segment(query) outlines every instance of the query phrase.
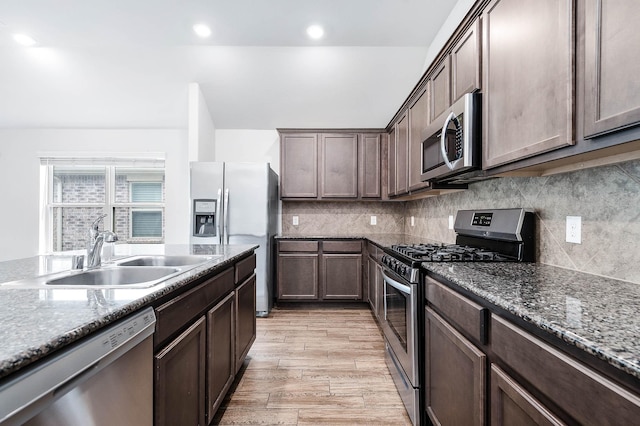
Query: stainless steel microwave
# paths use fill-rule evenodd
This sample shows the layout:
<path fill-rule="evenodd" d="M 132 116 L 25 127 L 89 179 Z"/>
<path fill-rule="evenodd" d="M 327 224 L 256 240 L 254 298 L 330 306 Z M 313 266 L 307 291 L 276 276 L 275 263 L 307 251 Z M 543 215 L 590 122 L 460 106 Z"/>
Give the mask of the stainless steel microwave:
<path fill-rule="evenodd" d="M 471 177 L 469 173 L 481 169 L 481 93 L 468 93 L 457 101 L 429 125 L 423 133 L 421 171 L 421 180 L 425 181 L 454 183 L 455 182 L 465 182 L 465 176 Z"/>

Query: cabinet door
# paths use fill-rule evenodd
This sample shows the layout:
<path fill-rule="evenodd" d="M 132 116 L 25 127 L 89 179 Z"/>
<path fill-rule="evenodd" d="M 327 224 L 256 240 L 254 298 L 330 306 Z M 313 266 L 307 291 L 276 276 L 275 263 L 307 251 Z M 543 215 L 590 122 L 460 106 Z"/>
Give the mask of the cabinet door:
<path fill-rule="evenodd" d="M 278 278 L 277 283 L 278 287 L 277 292 L 279 300 L 318 300 L 318 261 L 319 257 L 318 253 L 280 253 L 278 256 L 278 269 L 277 274 Z"/>
<path fill-rule="evenodd" d="M 321 148 L 320 153 L 321 157 L 321 197 L 330 198 L 357 198 L 358 194 L 358 139 L 357 134 L 321 134 Z"/>
<path fill-rule="evenodd" d="M 378 302 L 377 297 L 377 287 L 379 284 L 377 280 L 378 276 L 376 267 L 377 265 L 375 261 L 370 258 L 368 260 L 368 276 L 369 280 L 368 291 L 368 301 L 372 312 L 375 316 L 377 312 L 377 306 Z"/>
<path fill-rule="evenodd" d="M 533 388 L 553 402 L 579 424 L 608 425 L 624 425 L 637 424 L 640 413 L 640 397 L 617 384 L 546 343 L 523 329 L 496 315 L 491 316 L 490 339 L 492 351 L 499 361 L 516 372 L 521 383 L 527 383 L 527 388 Z"/>
<path fill-rule="evenodd" d="M 408 110 L 409 126 L 409 159 L 408 163 L 409 167 L 408 173 L 409 181 L 409 190 L 417 190 L 428 186 L 428 182 L 422 182 L 421 179 L 422 166 L 421 162 L 422 158 L 422 133 L 429 123 L 429 86 L 427 83 L 422 89 L 415 98 Z"/>
<path fill-rule="evenodd" d="M 203 316 L 155 356 L 154 365 L 155 369 L 154 424 L 158 426 L 184 425 L 189 426 L 205 425 L 205 372 L 206 336 L 205 317 Z"/>
<path fill-rule="evenodd" d="M 318 147 L 318 134 L 282 134 L 281 139 L 281 177 L 280 188 L 281 198 L 317 198 L 318 194 L 317 183 Z"/>
<path fill-rule="evenodd" d="M 322 299 L 335 299 L 362 300 L 362 254 L 323 254 L 322 261 L 322 280 L 323 284 Z"/>
<path fill-rule="evenodd" d="M 233 292 L 207 312 L 207 345 L 208 349 L 207 362 L 207 420 L 212 419 L 233 382 L 235 375 L 235 332 L 234 328 L 235 316 L 235 293 Z"/>
<path fill-rule="evenodd" d="M 450 77 L 450 58 L 448 55 L 434 70 L 430 78 L 429 78 L 431 89 L 430 116 L 432 120 L 442 114 L 451 104 Z"/>
<path fill-rule="evenodd" d="M 361 134 L 359 137 L 359 183 L 360 189 L 359 193 L 362 198 L 381 198 L 381 134 Z"/>
<path fill-rule="evenodd" d="M 512 425 L 527 426 L 545 425 L 546 426 L 561 425 L 565 424 L 556 417 L 522 387 L 498 367 L 494 363 L 491 366 L 491 425 L 496 426 L 508 426 Z"/>
<path fill-rule="evenodd" d="M 408 191 L 408 138 L 409 134 L 408 117 L 406 111 L 405 113 L 396 124 L 396 195 L 406 194 Z"/>
<path fill-rule="evenodd" d="M 390 132 L 388 136 L 388 162 L 387 166 L 388 180 L 388 195 L 391 196 L 395 195 L 397 193 L 396 184 L 396 130 L 395 126 Z"/>
<path fill-rule="evenodd" d="M 477 19 L 453 48 L 451 54 L 452 80 L 451 84 L 452 96 L 452 103 L 461 98 L 464 94 L 473 92 L 481 87 L 480 51 L 481 41 L 480 35 L 481 31 L 480 23 L 480 19 Z"/>
<path fill-rule="evenodd" d="M 574 51 L 573 0 L 492 0 L 483 13 L 483 49 L 483 167 L 490 168 L 573 144 L 573 56 Z"/>
<path fill-rule="evenodd" d="M 585 52 L 585 87 L 584 126 L 585 138 L 634 124 L 640 123 L 640 78 L 640 56 L 637 51 L 640 41 L 640 32 L 636 27 L 640 9 L 640 3 L 636 0 L 619 0 L 615 1 L 587 0 L 585 4 L 585 24 L 584 28 Z"/>
<path fill-rule="evenodd" d="M 235 372 L 239 371 L 256 337 L 256 276 L 254 274 L 238 287 L 235 292 L 235 340 L 236 346 L 235 351 L 236 357 L 235 368 Z"/>
<path fill-rule="evenodd" d="M 425 405 L 427 413 L 435 424 L 448 425 L 482 425 L 486 424 L 485 406 L 486 392 L 485 387 L 486 355 L 479 350 L 431 309 L 427 307 L 425 320 L 426 354 L 425 366 L 426 398 Z"/>
<path fill-rule="evenodd" d="M 380 322 L 384 317 L 384 279 L 382 273 L 382 267 L 380 264 L 376 264 L 376 268 L 377 272 L 376 271 L 377 291 L 377 307 L 376 316 Z"/>

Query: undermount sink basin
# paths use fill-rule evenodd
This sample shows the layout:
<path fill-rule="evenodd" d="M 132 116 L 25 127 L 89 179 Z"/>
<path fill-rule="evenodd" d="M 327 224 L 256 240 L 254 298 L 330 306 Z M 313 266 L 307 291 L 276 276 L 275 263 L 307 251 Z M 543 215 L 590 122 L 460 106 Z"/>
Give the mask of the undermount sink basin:
<path fill-rule="evenodd" d="M 91 270 L 57 278 L 46 281 L 46 285 L 69 286 L 114 286 L 143 285 L 148 286 L 153 285 L 168 278 L 168 277 L 181 271 L 180 269 L 168 267 L 135 267 L 121 268 L 111 268 Z"/>
<path fill-rule="evenodd" d="M 142 256 L 131 259 L 124 260 L 117 263 L 120 266 L 133 266 L 156 267 L 164 266 L 169 267 L 194 266 L 222 256 L 209 256 L 187 255 L 168 255 L 166 256 Z"/>

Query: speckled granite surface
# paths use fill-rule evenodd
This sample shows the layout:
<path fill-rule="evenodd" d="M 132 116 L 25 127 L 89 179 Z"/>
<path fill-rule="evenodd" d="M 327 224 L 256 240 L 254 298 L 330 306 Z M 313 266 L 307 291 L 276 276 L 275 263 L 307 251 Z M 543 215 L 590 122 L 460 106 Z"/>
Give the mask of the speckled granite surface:
<path fill-rule="evenodd" d="M 6 376 L 87 335 L 129 314 L 178 289 L 185 284 L 217 269 L 222 269 L 258 246 L 248 245 L 215 246 L 209 245 L 149 245 L 133 246 L 117 245 L 115 249 L 114 257 L 142 254 L 172 254 L 176 255 L 193 254 L 222 256 L 198 266 L 151 288 L 86 289 L 62 288 L 24 288 L 6 282 L 31 278 L 70 268 L 71 256 L 40 256 L 12 261 L 0 262 L 0 357 L 0 378 Z"/>
<path fill-rule="evenodd" d="M 318 235 L 280 235 L 275 239 L 300 240 L 327 239 L 365 239 L 381 247 L 385 247 L 398 244 L 438 243 L 435 241 L 422 237 L 405 234 L 369 234 L 364 233 L 360 234 L 347 235 L 343 234 L 339 235 L 328 234 Z"/>
<path fill-rule="evenodd" d="M 424 268 L 479 296 L 491 303 L 581 349 L 640 380 L 640 287 L 635 284 L 542 264 L 512 263 L 423 263 Z"/>

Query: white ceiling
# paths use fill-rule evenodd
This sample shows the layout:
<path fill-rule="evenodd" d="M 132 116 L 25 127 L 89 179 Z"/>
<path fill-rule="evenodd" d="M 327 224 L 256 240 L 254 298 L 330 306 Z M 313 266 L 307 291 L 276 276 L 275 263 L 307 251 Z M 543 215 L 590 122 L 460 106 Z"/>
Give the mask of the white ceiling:
<path fill-rule="evenodd" d="M 455 4 L 453 0 L 28 0 L 1 0 L 0 5 L 0 128 L 179 128 L 187 126 L 187 87 L 190 82 L 199 83 L 216 127 L 226 129 L 272 129 L 278 127 L 385 127 L 422 74 L 428 47 Z M 25 48 L 13 43 L 12 33 L 26 32 L 38 41 L 38 47 Z M 305 34 L 306 27 L 314 22 L 323 25 L 327 36 L 320 41 L 310 41 Z M 198 38 L 190 28 L 200 21 L 212 26 L 213 35 L 205 40 Z"/>

